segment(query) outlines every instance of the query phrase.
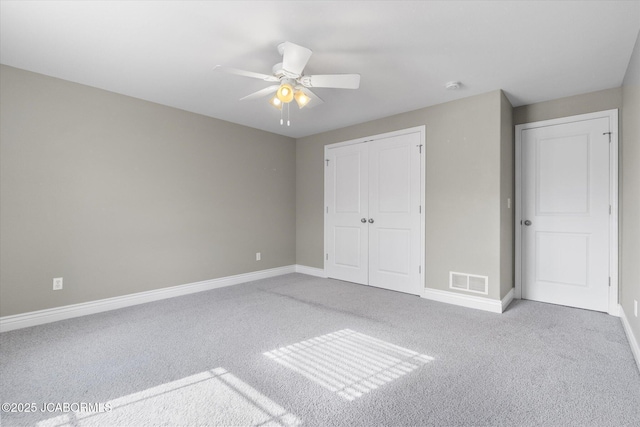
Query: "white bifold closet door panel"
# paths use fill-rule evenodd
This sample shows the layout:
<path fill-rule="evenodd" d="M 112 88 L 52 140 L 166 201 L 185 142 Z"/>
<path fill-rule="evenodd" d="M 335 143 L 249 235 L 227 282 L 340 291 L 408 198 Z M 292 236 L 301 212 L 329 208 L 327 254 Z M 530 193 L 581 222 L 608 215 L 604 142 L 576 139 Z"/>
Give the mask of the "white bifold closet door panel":
<path fill-rule="evenodd" d="M 329 149 L 326 180 L 327 220 L 327 259 L 325 265 L 327 275 L 334 278 L 419 295 L 421 288 L 420 279 L 420 242 L 421 218 L 420 195 L 421 188 L 420 177 L 421 161 L 419 133 L 410 133 L 362 143 Z"/>
<path fill-rule="evenodd" d="M 369 216 L 373 221 L 369 226 L 369 285 L 419 295 L 420 237 L 420 158 L 418 133 L 401 136 L 374 141 L 369 144 Z"/>
<path fill-rule="evenodd" d="M 330 150 L 330 155 L 327 162 L 326 189 L 326 198 L 328 207 L 327 220 L 327 257 L 326 268 L 330 277 L 361 284 L 368 284 L 368 244 L 369 240 L 368 227 L 368 152 L 366 144 L 355 144 Z"/>

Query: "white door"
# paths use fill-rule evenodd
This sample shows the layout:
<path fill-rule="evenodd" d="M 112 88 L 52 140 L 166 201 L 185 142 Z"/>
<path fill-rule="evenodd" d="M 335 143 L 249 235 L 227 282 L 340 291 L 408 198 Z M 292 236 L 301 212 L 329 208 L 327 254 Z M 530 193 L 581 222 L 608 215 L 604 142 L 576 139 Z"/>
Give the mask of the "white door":
<path fill-rule="evenodd" d="M 369 146 L 370 177 L 369 184 L 369 228 L 369 285 L 414 294 L 420 294 L 419 268 L 420 263 L 420 171 L 419 134 L 415 133 L 373 141 Z"/>
<path fill-rule="evenodd" d="M 421 191 L 421 133 L 409 133 L 356 144 L 327 149 L 325 182 L 326 200 L 326 250 L 325 271 L 329 277 L 414 294 L 420 294 L 421 228 Z"/>
<path fill-rule="evenodd" d="M 328 150 L 325 180 L 325 195 L 327 206 L 326 236 L 327 254 L 325 266 L 328 276 L 351 282 L 362 284 L 368 284 L 368 247 L 369 243 L 368 226 L 368 181 L 369 171 L 367 145 L 361 143 Z"/>
<path fill-rule="evenodd" d="M 609 310 L 609 272 L 610 158 L 610 127 L 608 118 L 591 119 L 524 130 L 522 134 L 522 204 L 522 298 L 605 312 Z"/>

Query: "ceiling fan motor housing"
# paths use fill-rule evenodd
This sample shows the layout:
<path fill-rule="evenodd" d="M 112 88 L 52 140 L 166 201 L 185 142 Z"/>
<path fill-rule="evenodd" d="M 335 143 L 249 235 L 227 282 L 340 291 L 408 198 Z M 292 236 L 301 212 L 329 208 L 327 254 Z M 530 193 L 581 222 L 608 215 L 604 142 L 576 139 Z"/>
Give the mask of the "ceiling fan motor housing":
<path fill-rule="evenodd" d="M 282 67 L 282 63 L 276 63 L 272 68 L 272 72 L 275 77 L 280 78 L 284 77 L 285 76 L 284 71 Z"/>
<path fill-rule="evenodd" d="M 277 63 L 279 64 L 275 64 L 272 68 L 272 71 L 273 75 L 280 79 L 284 77 L 292 79 L 296 79 L 300 77 L 300 74 L 298 74 L 288 71 L 283 68 L 283 63 Z"/>

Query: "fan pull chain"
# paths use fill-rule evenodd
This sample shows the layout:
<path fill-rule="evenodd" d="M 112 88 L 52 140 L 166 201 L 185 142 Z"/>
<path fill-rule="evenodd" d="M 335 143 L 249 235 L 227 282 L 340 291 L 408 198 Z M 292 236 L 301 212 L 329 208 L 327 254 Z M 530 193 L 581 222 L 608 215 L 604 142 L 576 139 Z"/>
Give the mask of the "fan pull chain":
<path fill-rule="evenodd" d="M 290 126 L 290 110 L 289 103 L 285 103 L 280 110 L 281 116 L 280 121 L 280 125 L 284 125 L 283 111 L 286 107 L 287 113 L 287 126 Z"/>

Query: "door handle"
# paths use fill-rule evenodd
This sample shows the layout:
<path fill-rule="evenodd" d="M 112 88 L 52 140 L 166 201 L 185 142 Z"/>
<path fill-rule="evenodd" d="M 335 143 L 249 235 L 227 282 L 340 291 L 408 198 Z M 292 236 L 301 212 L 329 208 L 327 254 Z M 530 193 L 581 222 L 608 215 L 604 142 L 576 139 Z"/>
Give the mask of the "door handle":
<path fill-rule="evenodd" d="M 525 220 L 524 223 L 525 226 L 529 226 L 533 224 L 532 223 L 530 220 Z"/>
<path fill-rule="evenodd" d="M 362 218 L 361 221 L 362 223 L 366 223 L 367 221 L 367 219 L 366 218 Z"/>
<path fill-rule="evenodd" d="M 373 218 L 369 218 L 368 222 L 370 223 L 374 223 L 374 222 Z"/>

